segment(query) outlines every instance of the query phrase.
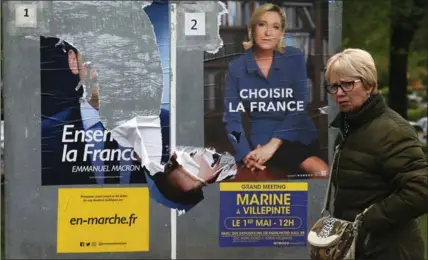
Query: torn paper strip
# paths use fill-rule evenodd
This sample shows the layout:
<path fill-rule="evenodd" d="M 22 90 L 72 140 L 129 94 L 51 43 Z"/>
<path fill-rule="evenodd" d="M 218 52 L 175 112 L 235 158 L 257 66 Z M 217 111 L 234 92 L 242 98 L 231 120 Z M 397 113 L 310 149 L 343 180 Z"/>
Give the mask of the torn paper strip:
<path fill-rule="evenodd" d="M 140 2 L 143 9 L 146 7 L 151 5 L 153 1 L 142 1 Z"/>
<path fill-rule="evenodd" d="M 166 174 L 169 184 L 183 192 L 188 192 L 197 189 L 199 189 L 211 183 L 218 182 L 235 176 L 237 171 L 236 165 L 232 156 L 226 153 L 220 154 L 214 150 L 205 148 L 193 148 L 187 147 L 183 149 L 178 149 L 174 152 L 166 166 L 164 174 Z"/>
<path fill-rule="evenodd" d="M 132 147 L 140 159 L 142 166 L 145 166 L 148 171 L 152 174 L 163 170 L 163 166 L 160 165 L 162 154 L 162 139 L 160 121 L 159 116 L 138 116 L 118 126 L 111 131 L 112 136 L 121 146 L 128 147 Z"/>
<path fill-rule="evenodd" d="M 217 32 L 217 36 L 220 41 L 220 42 L 217 47 L 217 48 L 213 49 L 209 50 L 211 49 L 206 50 L 206 52 L 212 54 L 216 54 L 223 46 L 223 41 L 220 35 L 220 28 L 222 16 L 228 14 L 228 10 L 226 6 L 226 4 L 221 1 L 217 1 L 217 3 L 220 7 L 219 6 L 220 10 L 218 13 L 217 20 L 217 26 L 218 30 Z"/>
<path fill-rule="evenodd" d="M 328 115 L 330 111 L 331 110 L 329 106 L 326 106 L 318 108 L 318 111 L 322 113 L 320 114 L 323 114 Z"/>
<path fill-rule="evenodd" d="M 55 24 L 52 28 L 51 34 L 72 42 L 81 53 L 85 61 L 90 61 L 100 74 L 98 80 L 100 88 L 99 95 L 101 106 L 99 110 L 101 121 L 106 129 L 112 129 L 121 124 L 122 120 L 127 121 L 137 116 L 146 115 L 158 115 L 160 111 L 162 94 L 169 87 L 168 72 L 164 72 L 168 66 L 169 51 L 169 24 L 163 22 L 165 15 L 168 16 L 168 4 L 157 4 L 153 7 L 150 1 L 52 1 L 52 7 Z M 94 14 L 103 13 L 101 23 L 93 22 Z M 87 100 L 91 94 L 91 85 L 86 85 Z M 68 26 L 72 24 L 77 24 L 80 26 Z M 161 55 L 165 61 L 161 61 Z M 158 19 L 153 17 L 163 17 Z"/>
<path fill-rule="evenodd" d="M 185 13 L 205 13 L 205 20 L 206 18 L 205 28 L 206 34 L 201 38 L 188 37 L 185 33 L 185 26 L 177 26 L 177 44 L 179 49 L 188 51 L 199 50 L 212 54 L 216 53 L 224 46 L 219 31 L 221 16 L 228 12 L 225 4 L 220 1 L 184 1 L 182 2 L 177 2 L 177 9 L 178 13 L 177 20 L 179 22 L 184 20 Z"/>
<path fill-rule="evenodd" d="M 230 154 L 226 152 L 222 153 L 218 153 L 214 148 L 204 148 L 178 146 L 176 151 L 184 152 L 190 154 L 192 158 L 197 158 L 194 160 L 200 160 L 202 157 L 212 168 L 217 167 L 218 172 L 216 172 L 217 178 L 213 179 L 209 182 L 219 182 L 225 179 L 234 177 L 237 172 L 237 168 L 236 163 L 234 157 Z M 206 173 L 200 173 L 202 174 L 206 176 Z M 207 178 L 211 178 L 208 175 Z"/>

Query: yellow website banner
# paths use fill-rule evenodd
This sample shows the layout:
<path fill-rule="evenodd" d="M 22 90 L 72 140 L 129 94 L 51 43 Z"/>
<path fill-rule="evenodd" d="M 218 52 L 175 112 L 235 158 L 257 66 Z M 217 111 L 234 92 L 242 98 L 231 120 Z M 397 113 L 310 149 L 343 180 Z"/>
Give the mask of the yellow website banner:
<path fill-rule="evenodd" d="M 242 191 L 308 191 L 308 183 L 298 182 L 292 183 L 294 182 L 286 182 L 288 183 L 280 182 L 241 182 L 237 183 L 230 182 L 226 183 L 220 183 L 220 191 L 237 191 L 235 192 Z"/>
<path fill-rule="evenodd" d="M 149 251 L 149 191 L 147 187 L 129 187 L 127 188 L 60 188 L 58 192 L 58 220 L 57 243 L 57 253 L 63 253 L 104 252 L 124 252 Z"/>

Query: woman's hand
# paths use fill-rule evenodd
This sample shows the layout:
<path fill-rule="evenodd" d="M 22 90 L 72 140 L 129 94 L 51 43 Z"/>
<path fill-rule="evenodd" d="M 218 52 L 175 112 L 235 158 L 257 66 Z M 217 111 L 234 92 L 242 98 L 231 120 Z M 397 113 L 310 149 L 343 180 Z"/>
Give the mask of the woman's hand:
<path fill-rule="evenodd" d="M 263 165 L 264 164 L 258 162 L 257 157 L 258 159 L 258 151 L 255 151 L 261 146 L 257 146 L 257 148 L 249 153 L 244 157 L 243 161 L 246 167 L 250 169 L 252 171 L 257 170 L 255 169 L 263 170 L 267 167 Z"/>
<path fill-rule="evenodd" d="M 257 170 L 255 169 L 264 170 L 266 168 L 265 166 L 258 163 L 257 162 L 251 155 L 252 152 L 251 151 L 248 155 L 243 158 L 243 161 L 246 167 L 252 171 Z"/>
<path fill-rule="evenodd" d="M 245 165 L 253 171 L 257 168 L 263 171 L 266 167 L 264 165 L 268 160 L 272 158 L 272 157 L 280 146 L 282 145 L 282 140 L 276 138 L 272 138 L 269 143 L 266 144 L 262 146 L 261 145 L 257 145 L 257 147 L 246 156 L 243 161 L 244 161 Z"/>
<path fill-rule="evenodd" d="M 250 152 L 252 158 L 253 157 L 255 159 L 258 164 L 262 165 L 266 163 L 274 154 L 276 150 L 276 148 L 268 143 L 268 144 L 262 146 L 258 145 L 254 151 Z"/>

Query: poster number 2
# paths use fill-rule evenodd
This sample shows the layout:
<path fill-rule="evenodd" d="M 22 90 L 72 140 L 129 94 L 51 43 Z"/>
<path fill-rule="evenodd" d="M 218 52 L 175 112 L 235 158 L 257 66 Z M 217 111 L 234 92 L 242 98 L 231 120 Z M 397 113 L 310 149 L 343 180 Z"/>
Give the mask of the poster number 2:
<path fill-rule="evenodd" d="M 196 19 L 192 19 L 191 21 L 193 25 L 192 24 L 191 30 L 197 30 L 196 26 L 197 24 L 197 20 Z"/>
<path fill-rule="evenodd" d="M 185 35 L 188 36 L 203 36 L 206 34 L 205 27 L 205 22 L 206 20 L 205 13 L 185 13 L 185 24 L 184 22 L 185 30 Z"/>

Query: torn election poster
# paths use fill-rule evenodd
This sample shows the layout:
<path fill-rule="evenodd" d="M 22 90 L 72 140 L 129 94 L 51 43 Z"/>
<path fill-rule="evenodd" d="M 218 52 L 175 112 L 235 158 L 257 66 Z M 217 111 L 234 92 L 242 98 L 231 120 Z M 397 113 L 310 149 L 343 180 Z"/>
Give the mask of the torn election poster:
<path fill-rule="evenodd" d="M 169 160 L 170 135 L 169 88 L 170 78 L 169 67 L 170 45 L 169 20 L 164 18 L 169 16 L 168 1 L 125 2 L 120 7 L 128 11 L 107 16 L 98 34 L 93 34 L 90 29 L 77 31 L 73 28 L 64 26 L 65 31 L 58 31 L 51 37 L 40 36 L 41 78 L 42 185 L 55 185 L 130 184 L 147 185 L 154 200 L 168 207 L 183 210 L 191 209 L 203 196 L 201 192 L 197 191 L 180 194 L 171 200 L 167 199 L 169 185 L 164 173 L 164 164 Z M 117 31 L 116 24 L 126 22 L 131 17 L 140 23 L 128 22 L 134 26 L 124 27 Z M 109 2 L 98 3 L 113 13 L 116 7 Z M 69 17 L 63 22 L 67 24 L 75 23 L 74 17 Z M 95 3 L 90 1 L 83 3 L 89 8 L 93 8 Z M 55 5 L 65 5 L 61 1 Z"/>
<path fill-rule="evenodd" d="M 123 124 L 140 123 L 140 116 L 151 116 L 158 126 L 150 138 L 145 137 L 145 147 L 150 146 L 150 142 L 157 144 L 148 149 L 149 157 L 159 165 L 168 161 L 169 155 L 169 25 L 168 19 L 164 19 L 169 13 L 167 1 L 156 1 L 142 4 L 138 2 L 128 2 L 121 4 L 121 12 L 117 12 L 117 6 L 108 1 L 100 3 L 91 1 L 80 3 L 62 1 L 53 3 L 60 8 L 70 5 L 78 5 L 83 8 L 98 8 L 101 4 L 106 10 L 106 15 L 102 26 L 94 34 L 92 28 L 68 26 L 83 17 L 66 16 L 62 21 L 63 25 L 55 27 L 58 31 L 52 31 L 52 36 L 40 36 L 41 112 L 42 185 L 147 184 L 147 170 L 143 167 L 132 147 L 120 144 L 113 136 L 111 130 Z M 130 24 L 118 30 L 117 24 Z"/>
<path fill-rule="evenodd" d="M 157 190 L 169 202 L 157 200 L 162 204 L 177 209 L 186 211 L 190 209 L 198 203 L 204 198 L 203 193 L 203 188 L 210 184 L 227 180 L 233 179 L 237 172 L 237 166 L 234 161 L 233 156 L 227 153 L 218 154 L 214 149 L 191 147 L 177 147 L 177 150 L 173 153 L 165 167 L 164 172 L 158 172 L 151 177 L 155 180 Z M 156 198 L 153 193 L 151 197 Z"/>
<path fill-rule="evenodd" d="M 226 153 L 220 154 L 213 149 L 187 147 L 182 150 L 178 148 L 171 157 L 166 166 L 164 174 L 169 183 L 182 192 L 188 192 L 192 190 L 197 189 L 212 183 L 232 178 L 234 177 L 237 171 L 237 167 L 231 155 Z"/>
<path fill-rule="evenodd" d="M 160 148 L 160 140 L 155 140 L 160 131 L 159 119 L 154 116 L 140 116 L 132 120 L 117 127 L 111 131 L 113 138 L 122 146 L 132 148 L 141 164 L 142 167 L 146 170 L 147 178 L 151 193 L 151 197 L 160 203 L 168 207 L 186 211 L 190 209 L 203 199 L 203 193 L 202 188 L 212 183 L 221 181 L 233 178 L 237 171 L 237 165 L 235 164 L 233 156 L 227 153 L 219 154 L 214 149 L 206 148 L 189 147 L 179 146 L 173 153 L 165 165 L 159 164 Z"/>

